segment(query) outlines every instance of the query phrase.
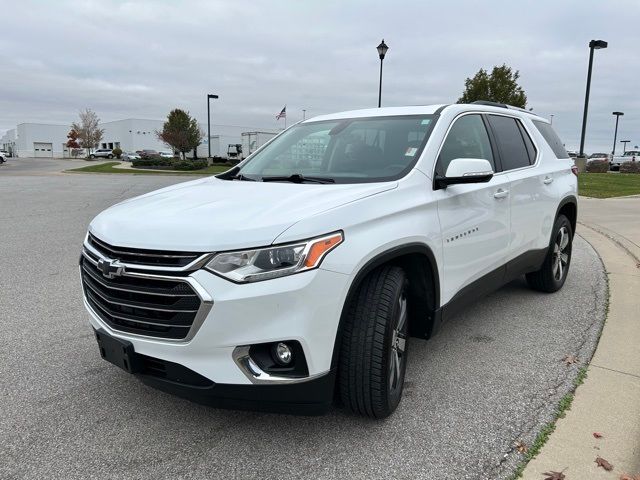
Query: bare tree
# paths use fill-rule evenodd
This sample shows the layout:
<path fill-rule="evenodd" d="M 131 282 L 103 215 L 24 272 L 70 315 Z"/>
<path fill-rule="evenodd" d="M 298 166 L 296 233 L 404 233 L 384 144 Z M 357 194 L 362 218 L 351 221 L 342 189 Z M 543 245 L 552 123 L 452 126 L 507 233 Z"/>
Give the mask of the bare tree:
<path fill-rule="evenodd" d="M 99 128 L 99 124 L 100 120 L 95 112 L 88 108 L 79 113 L 80 121 L 79 123 L 75 122 L 71 125 L 72 131 L 74 129 L 83 148 L 87 150 L 87 156 L 90 156 L 90 150 L 97 147 L 102 139 L 103 138 L 104 130 Z"/>

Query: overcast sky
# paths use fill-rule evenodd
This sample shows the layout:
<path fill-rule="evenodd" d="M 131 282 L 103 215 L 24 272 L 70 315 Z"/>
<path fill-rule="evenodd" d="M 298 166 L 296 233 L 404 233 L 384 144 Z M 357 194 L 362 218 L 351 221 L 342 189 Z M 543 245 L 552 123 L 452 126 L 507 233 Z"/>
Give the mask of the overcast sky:
<path fill-rule="evenodd" d="M 362 1 L 358 0 L 286 1 L 203 0 L 79 1 L 24 1 L 6 3 L 0 13 L 0 132 L 23 122 L 70 124 L 81 108 L 92 107 L 104 122 L 128 117 L 163 119 L 171 108 L 182 107 L 206 123 L 206 92 L 221 95 L 213 105 L 213 123 L 273 129 L 284 125 L 273 118 L 286 103 L 290 122 L 300 119 L 305 108 L 307 116 L 377 106 L 379 60 L 375 48 L 383 37 L 390 48 L 384 63 L 383 105 L 390 106 L 455 102 L 462 92 L 465 78 L 481 69 L 504 63 L 520 71 L 520 81 L 535 112 L 544 116 L 554 115 L 554 126 L 569 148 L 578 148 L 587 68 L 589 39 L 600 38 L 609 42 L 609 49 L 596 51 L 592 84 L 586 151 L 611 151 L 614 125 L 613 110 L 623 111 L 618 138 L 640 144 L 640 1 L 551 0 L 519 1 Z"/>

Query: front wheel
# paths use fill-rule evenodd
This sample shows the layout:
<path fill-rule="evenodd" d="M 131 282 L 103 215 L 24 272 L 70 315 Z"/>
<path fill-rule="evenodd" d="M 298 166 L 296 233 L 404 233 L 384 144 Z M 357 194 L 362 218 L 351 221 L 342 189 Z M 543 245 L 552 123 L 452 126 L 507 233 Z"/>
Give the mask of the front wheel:
<path fill-rule="evenodd" d="M 527 274 L 526 279 L 530 287 L 536 290 L 550 293 L 555 292 L 561 289 L 567 277 L 571 259 L 573 234 L 571 224 L 566 216 L 560 214 L 554 224 L 553 234 L 549 248 L 543 264 L 540 270 Z"/>
<path fill-rule="evenodd" d="M 88 157 L 91 159 L 95 159 L 95 155 L 92 154 Z"/>
<path fill-rule="evenodd" d="M 407 281 L 405 273 L 400 267 L 387 265 L 376 269 L 364 279 L 348 308 L 343 331 L 338 372 L 340 397 L 345 407 L 357 414 L 374 418 L 383 418 L 393 413 L 400 401 L 403 387 L 407 360 L 408 314 L 409 309 Z"/>

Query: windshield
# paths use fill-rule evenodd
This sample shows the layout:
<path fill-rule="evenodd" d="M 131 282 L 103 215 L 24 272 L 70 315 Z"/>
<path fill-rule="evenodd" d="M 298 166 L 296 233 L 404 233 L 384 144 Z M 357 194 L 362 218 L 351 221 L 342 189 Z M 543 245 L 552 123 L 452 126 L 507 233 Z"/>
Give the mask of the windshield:
<path fill-rule="evenodd" d="M 640 151 L 626 151 L 628 152 L 624 153 L 624 156 L 635 156 L 640 155 Z"/>
<path fill-rule="evenodd" d="M 331 180 L 337 183 L 351 183 L 385 181 L 401 178 L 413 167 L 424 147 L 435 122 L 435 115 L 414 115 L 333 120 L 300 124 L 289 129 L 251 157 L 242 167 L 238 174 L 246 178 L 257 180 L 279 177 L 297 176 Z"/>

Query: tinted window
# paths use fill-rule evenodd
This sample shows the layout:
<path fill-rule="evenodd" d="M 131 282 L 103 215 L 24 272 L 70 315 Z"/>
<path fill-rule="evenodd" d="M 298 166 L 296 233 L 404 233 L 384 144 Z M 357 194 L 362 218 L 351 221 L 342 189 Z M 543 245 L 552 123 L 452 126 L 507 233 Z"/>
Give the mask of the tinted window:
<path fill-rule="evenodd" d="M 530 165 L 529 155 L 516 119 L 509 117 L 493 115 L 488 115 L 489 121 L 497 141 L 503 170 L 510 170 L 525 167 Z"/>
<path fill-rule="evenodd" d="M 569 155 L 565 149 L 562 142 L 555 132 L 550 124 L 540 121 L 533 121 L 533 123 L 549 145 L 553 151 L 557 158 L 569 158 Z"/>
<path fill-rule="evenodd" d="M 466 115 L 456 120 L 447 135 L 439 156 L 436 168 L 436 174 L 442 176 L 446 175 L 446 170 L 449 164 L 453 159 L 460 158 L 475 158 L 488 160 L 495 172 L 495 165 L 490 143 L 484 123 L 479 115 Z"/>
<path fill-rule="evenodd" d="M 524 127 L 521 122 L 517 121 L 518 125 L 522 134 L 529 157 L 530 164 L 534 164 L 535 162 L 537 151 L 529 135 Z"/>

